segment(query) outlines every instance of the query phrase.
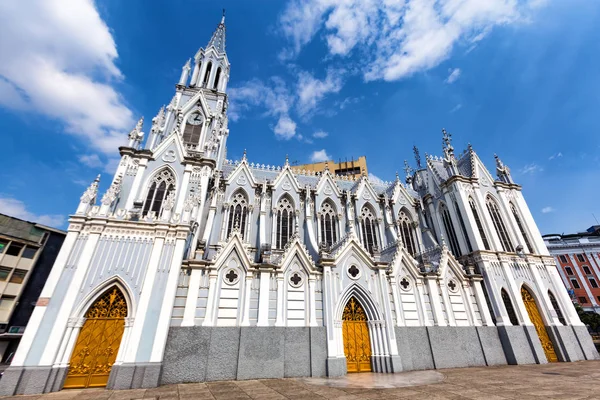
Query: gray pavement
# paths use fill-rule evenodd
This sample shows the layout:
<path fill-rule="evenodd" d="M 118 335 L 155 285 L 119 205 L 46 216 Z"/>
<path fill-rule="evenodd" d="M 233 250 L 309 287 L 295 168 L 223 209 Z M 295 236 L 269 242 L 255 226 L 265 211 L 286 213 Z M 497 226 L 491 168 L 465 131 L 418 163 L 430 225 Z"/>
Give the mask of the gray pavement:
<path fill-rule="evenodd" d="M 345 377 L 332 379 L 314 378 L 250 380 L 171 385 L 150 389 L 112 391 L 100 389 L 68 390 L 43 395 L 7 397 L 3 399 L 54 400 L 80 399 L 89 400 L 186 399 L 210 400 L 261 399 L 267 400 L 284 399 L 331 399 L 348 400 L 371 399 L 483 399 L 487 400 L 510 399 L 600 399 L 600 361 L 584 361 L 584 362 L 535 365 L 449 369 L 430 371 L 419 371 L 395 374 L 351 374 Z"/>

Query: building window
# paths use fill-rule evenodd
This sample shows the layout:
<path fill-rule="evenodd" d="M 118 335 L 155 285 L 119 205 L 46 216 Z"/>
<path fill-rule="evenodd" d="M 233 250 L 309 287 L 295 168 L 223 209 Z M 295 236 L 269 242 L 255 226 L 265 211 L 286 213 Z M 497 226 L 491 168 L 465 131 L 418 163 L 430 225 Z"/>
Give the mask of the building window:
<path fill-rule="evenodd" d="M 452 222 L 449 211 L 444 203 L 441 203 L 440 210 L 446 233 L 448 239 L 450 244 L 450 249 L 455 257 L 459 257 L 462 255 L 460 251 L 460 247 L 457 238 Z"/>
<path fill-rule="evenodd" d="M 510 207 L 518 227 L 522 235 L 525 242 L 527 248 L 530 254 L 533 254 L 534 252 L 530 242 L 527 234 L 522 223 L 519 215 L 515 206 L 511 203 L 510 202 Z"/>
<path fill-rule="evenodd" d="M 566 270 L 567 275 L 573 275 L 573 272 L 571 268 L 569 267 L 565 267 L 565 272 Z"/>
<path fill-rule="evenodd" d="M 505 289 L 502 289 L 501 292 L 502 299 L 511 323 L 512 325 L 517 326 L 519 325 L 518 319 L 516 315 L 515 311 L 513 307 L 512 302 L 508 293 Z"/>
<path fill-rule="evenodd" d="M 30 246 L 26 246 L 25 250 L 23 251 L 22 258 L 31 259 L 33 259 L 38 249 L 38 248 Z"/>
<path fill-rule="evenodd" d="M 1 239 L 0 240 L 0 254 L 2 254 L 6 248 L 8 244 L 8 241 Z"/>
<path fill-rule="evenodd" d="M 12 242 L 6 251 L 6 255 L 16 256 L 20 256 L 19 255 L 21 251 L 24 247 L 24 245 L 20 243 Z"/>
<path fill-rule="evenodd" d="M 188 117 L 187 122 L 185 126 L 182 139 L 184 143 L 193 144 L 198 145 L 201 137 L 203 119 L 202 115 L 198 112 L 194 112 Z"/>
<path fill-rule="evenodd" d="M 473 251 L 466 227 L 460 210 L 456 201 L 455 200 L 454 204 L 457 216 L 467 245 L 468 252 L 470 253 Z"/>
<path fill-rule="evenodd" d="M 364 206 L 361 211 L 361 216 L 360 221 L 361 231 L 363 240 L 363 244 L 372 256 L 374 252 L 374 248 L 376 248 L 378 243 L 377 238 L 377 231 L 378 225 L 376 219 L 373 212 L 370 207 Z"/>
<path fill-rule="evenodd" d="M 500 211 L 495 201 L 490 197 L 488 197 L 486 203 L 487 208 L 490 215 L 496 231 L 501 242 L 503 248 L 505 252 L 513 252 L 514 250 L 504 223 L 501 217 Z"/>
<path fill-rule="evenodd" d="M 175 187 L 175 179 L 170 170 L 164 169 L 153 178 L 143 207 L 143 211 L 142 215 L 145 216 L 151 211 L 155 212 L 156 216 L 159 217 L 162 211 L 163 203 L 172 192 L 174 193 Z"/>
<path fill-rule="evenodd" d="M 587 298 L 584 296 L 580 297 L 578 297 L 579 303 L 584 304 L 588 303 L 587 302 Z"/>
<path fill-rule="evenodd" d="M 6 281 L 12 270 L 11 268 L 5 267 L 0 267 L 0 281 Z"/>
<path fill-rule="evenodd" d="M 400 211 L 398 219 L 398 224 L 401 238 L 404 245 L 409 253 L 414 256 L 416 253 L 416 244 L 412 222 L 408 215 L 404 211 Z"/>
<path fill-rule="evenodd" d="M 469 202 L 471 210 L 473 214 L 477 227 L 479 233 L 483 243 L 485 250 L 490 250 L 490 248 L 488 240 L 484 229 L 482 223 L 478 214 L 477 208 L 473 199 L 469 197 Z"/>
<path fill-rule="evenodd" d="M 597 299 L 600 303 L 600 296 L 597 296 Z"/>
<path fill-rule="evenodd" d="M 3 296 L 0 300 L 0 310 L 10 310 L 14 304 L 15 300 L 15 297 L 13 297 Z"/>
<path fill-rule="evenodd" d="M 247 200 L 242 192 L 238 192 L 233 196 L 231 204 L 229 207 L 228 218 L 227 233 L 227 237 L 229 237 L 233 230 L 235 228 L 239 229 L 243 239 L 245 235 L 246 223 L 248 211 Z"/>
<path fill-rule="evenodd" d="M 585 262 L 585 258 L 583 254 L 576 254 L 577 260 L 580 262 Z"/>
<path fill-rule="evenodd" d="M 329 246 L 337 242 L 337 234 L 338 218 L 333 205 L 328 201 L 324 201 L 321 207 L 320 214 L 320 239 L 321 243 L 325 243 Z"/>
<path fill-rule="evenodd" d="M 565 255 L 560 255 L 559 258 L 562 263 L 567 263 L 567 259 Z"/>
<path fill-rule="evenodd" d="M 559 321 L 561 324 L 566 325 L 566 322 L 556 299 L 552 292 L 548 291 L 548 293 L 551 303 Z"/>
<path fill-rule="evenodd" d="M 580 289 L 580 286 L 578 282 L 575 278 L 571 278 L 571 283 L 574 289 Z"/>
<path fill-rule="evenodd" d="M 220 66 L 217 70 L 215 78 L 215 81 L 213 87 L 216 90 L 218 90 L 218 86 L 221 74 L 221 70 Z"/>
<path fill-rule="evenodd" d="M 212 67 L 212 63 L 210 62 L 209 62 L 206 70 L 205 75 L 202 86 L 205 87 L 207 87 L 210 77 Z"/>
<path fill-rule="evenodd" d="M 293 234 L 294 224 L 294 208 L 291 199 L 285 196 L 279 200 L 276 213 L 276 248 L 281 249 L 286 245 Z"/>
<path fill-rule="evenodd" d="M 589 267 L 585 265 L 581 267 L 583 268 L 585 274 L 590 275 L 591 275 L 591 272 Z"/>
<path fill-rule="evenodd" d="M 11 277 L 9 282 L 14 283 L 22 283 L 28 271 L 26 270 L 19 269 L 15 269 Z"/>
<path fill-rule="evenodd" d="M 593 288 L 598 288 L 598 285 L 594 278 L 589 278 L 590 284 L 592 287 Z"/>

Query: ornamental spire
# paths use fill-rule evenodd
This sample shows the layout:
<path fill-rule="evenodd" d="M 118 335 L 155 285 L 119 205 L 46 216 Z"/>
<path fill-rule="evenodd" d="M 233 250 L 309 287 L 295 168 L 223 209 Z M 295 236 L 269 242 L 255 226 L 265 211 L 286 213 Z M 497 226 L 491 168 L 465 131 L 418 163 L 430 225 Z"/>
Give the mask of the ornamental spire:
<path fill-rule="evenodd" d="M 225 11 L 223 8 L 223 15 L 220 23 L 217 27 L 210 40 L 207 46 L 207 49 L 212 46 L 214 47 L 218 54 L 225 54 Z"/>

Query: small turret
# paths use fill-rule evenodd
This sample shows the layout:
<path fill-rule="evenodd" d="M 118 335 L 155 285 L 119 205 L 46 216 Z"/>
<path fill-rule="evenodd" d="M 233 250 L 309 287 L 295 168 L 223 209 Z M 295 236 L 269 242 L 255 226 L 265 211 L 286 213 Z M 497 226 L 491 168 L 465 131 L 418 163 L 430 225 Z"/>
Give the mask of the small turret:
<path fill-rule="evenodd" d="M 514 183 L 510 172 L 510 168 L 508 166 L 504 165 L 500 158 L 499 159 L 498 155 L 494 154 L 494 156 L 496 163 L 496 172 L 498 179 L 502 182 L 511 184 Z"/>

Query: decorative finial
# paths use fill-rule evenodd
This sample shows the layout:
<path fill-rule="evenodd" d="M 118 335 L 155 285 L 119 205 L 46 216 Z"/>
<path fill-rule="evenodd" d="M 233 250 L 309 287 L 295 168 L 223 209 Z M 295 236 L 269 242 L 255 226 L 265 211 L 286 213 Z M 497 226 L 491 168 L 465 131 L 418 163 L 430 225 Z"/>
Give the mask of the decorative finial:
<path fill-rule="evenodd" d="M 285 166 L 289 166 L 289 158 L 287 153 L 286 155 L 285 162 Z"/>
<path fill-rule="evenodd" d="M 242 160 L 247 160 L 247 154 L 246 149 L 244 149 L 243 154 Z"/>
<path fill-rule="evenodd" d="M 422 169 L 421 160 L 420 154 L 418 149 L 415 144 L 413 147 L 413 150 L 415 158 L 417 165 L 417 169 Z"/>
<path fill-rule="evenodd" d="M 222 17 L 221 24 L 224 24 L 225 22 L 225 8 L 223 8 L 222 13 Z"/>
<path fill-rule="evenodd" d="M 399 181 L 399 174 L 397 170 L 396 173 L 396 181 Z M 405 159 L 405 161 L 405 166 L 407 163 Z"/>
<path fill-rule="evenodd" d="M 96 183 L 98 183 L 100 181 L 101 175 L 102 174 L 98 174 L 94 181 Z"/>
<path fill-rule="evenodd" d="M 325 170 L 328 171 L 329 171 L 328 161 L 325 161 Z"/>

